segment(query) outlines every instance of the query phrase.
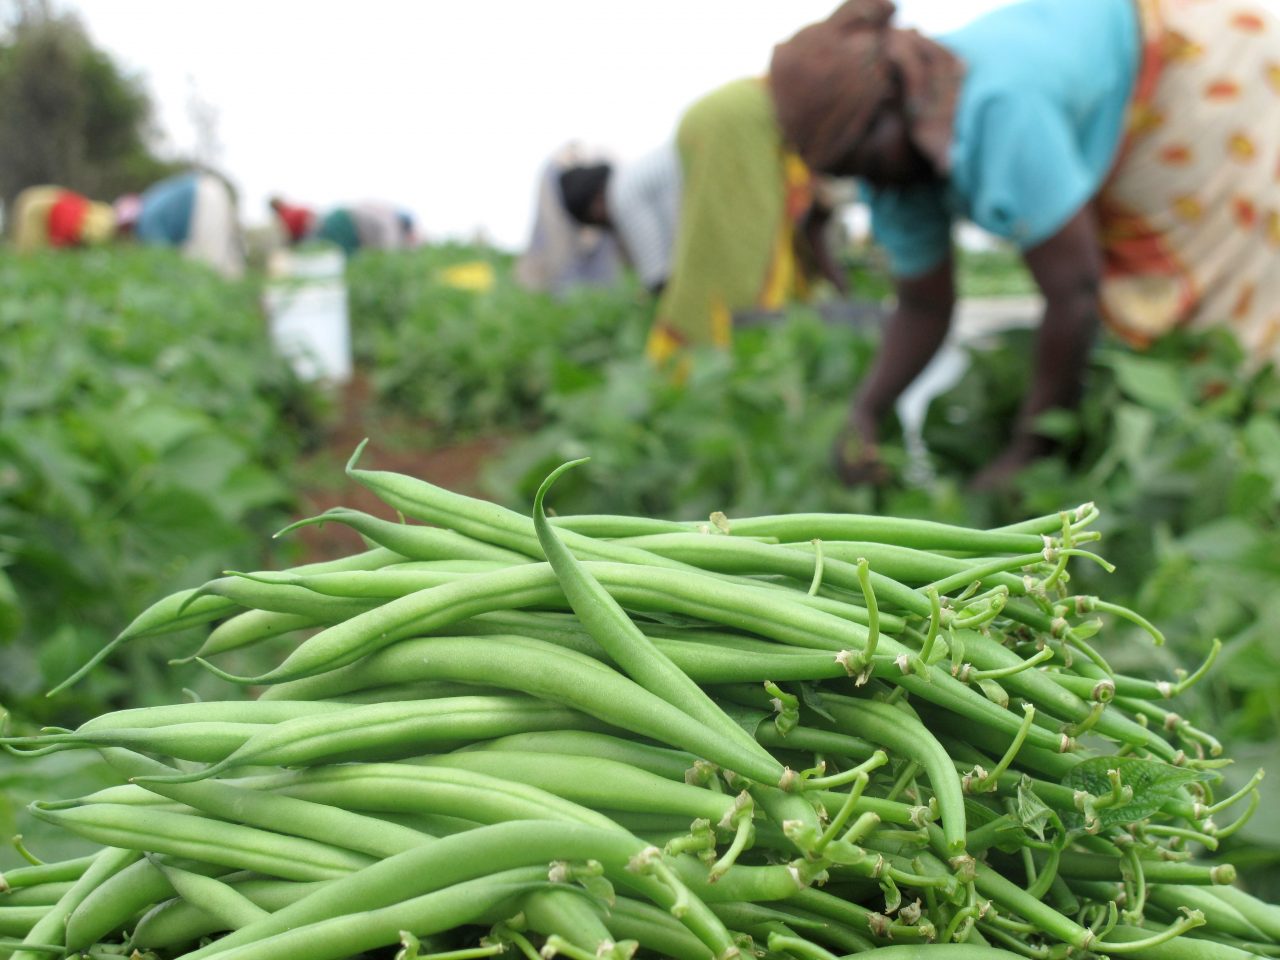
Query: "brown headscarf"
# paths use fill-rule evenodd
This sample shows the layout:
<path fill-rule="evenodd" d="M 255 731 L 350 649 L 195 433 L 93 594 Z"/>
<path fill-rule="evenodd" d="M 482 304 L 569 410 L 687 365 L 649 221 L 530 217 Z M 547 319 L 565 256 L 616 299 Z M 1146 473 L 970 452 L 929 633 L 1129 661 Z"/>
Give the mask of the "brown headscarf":
<path fill-rule="evenodd" d="M 811 168 L 823 172 L 849 155 L 867 131 L 878 110 L 894 93 L 894 71 L 901 77 L 909 135 L 941 175 L 948 173 L 955 104 L 965 67 L 948 49 L 912 30 L 900 30 L 889 25 L 896 6 L 889 0 L 848 0 L 826 20 L 801 29 L 793 38 L 775 47 L 770 68 L 770 83 L 782 132 Z"/>

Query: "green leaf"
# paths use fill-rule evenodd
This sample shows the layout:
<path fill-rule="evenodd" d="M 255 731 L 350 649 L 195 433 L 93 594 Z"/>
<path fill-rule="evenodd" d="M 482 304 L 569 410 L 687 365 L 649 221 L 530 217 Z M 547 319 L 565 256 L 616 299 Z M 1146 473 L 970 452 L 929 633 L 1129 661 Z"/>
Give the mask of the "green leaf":
<path fill-rule="evenodd" d="M 1024 830 L 1041 840 L 1045 840 L 1045 829 L 1051 820 L 1051 809 L 1040 800 L 1033 790 L 1030 778 L 1024 776 L 1018 784 L 1015 810 L 1018 822 Z"/>
<path fill-rule="evenodd" d="M 1102 827 L 1130 824 L 1150 817 L 1183 786 L 1190 783 L 1207 781 L 1214 778 L 1210 773 L 1136 757 L 1115 757 L 1101 756 L 1082 761 L 1070 770 L 1063 780 L 1063 785 L 1073 790 L 1086 792 L 1098 797 L 1111 796 L 1112 786 L 1108 774 L 1109 770 L 1118 770 L 1122 786 L 1131 788 L 1133 796 L 1129 802 L 1100 808 L 1097 813 Z M 1070 825 L 1074 826 L 1083 820 L 1078 813 L 1071 817 Z"/>
<path fill-rule="evenodd" d="M 1109 359 L 1121 389 L 1131 398 L 1146 406 L 1162 411 L 1176 411 L 1187 405 L 1187 389 L 1175 366 L 1170 362 L 1124 354 L 1114 354 Z"/>

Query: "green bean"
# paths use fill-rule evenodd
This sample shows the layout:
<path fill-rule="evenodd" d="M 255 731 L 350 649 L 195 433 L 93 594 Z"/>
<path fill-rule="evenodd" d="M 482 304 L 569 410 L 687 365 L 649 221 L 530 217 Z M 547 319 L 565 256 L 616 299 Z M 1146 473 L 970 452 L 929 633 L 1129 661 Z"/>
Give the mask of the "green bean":
<path fill-rule="evenodd" d="M 948 855 L 954 857 L 963 854 L 965 848 L 966 816 L 962 787 L 949 756 L 927 727 L 904 712 L 886 704 L 830 694 L 824 698 L 825 706 L 845 730 L 854 731 L 900 755 L 917 762 L 926 770 L 938 804 Z"/>
<path fill-rule="evenodd" d="M 945 943 L 947 944 L 911 945 L 883 946 L 875 948 L 882 956 L 876 960 L 1024 960 L 1020 954 L 983 945 L 960 943 Z"/>
<path fill-rule="evenodd" d="M 534 786 L 591 808 L 630 811 L 660 811 L 679 814 L 691 819 L 702 817 L 717 822 L 734 812 L 734 797 L 666 779 L 610 759 L 492 750 L 458 752 L 419 760 L 421 764 L 478 772 Z"/>
<path fill-rule="evenodd" d="M 479 823 L 495 823 L 510 820 L 552 819 L 583 823 L 605 829 L 613 826 L 611 821 L 587 808 L 538 787 L 462 768 L 446 768 L 403 763 L 375 763 L 326 766 L 248 781 L 248 785 L 278 794 L 363 812 L 434 814 L 463 817 Z"/>
<path fill-rule="evenodd" d="M 6 891 L 48 883 L 78 880 L 97 858 L 97 853 L 63 861 L 17 868 L 0 875 L 0 890 Z"/>
<path fill-rule="evenodd" d="M 697 759 L 693 754 L 591 731 L 553 730 L 515 734 L 469 745 L 454 753 L 490 750 L 511 750 L 609 759 L 683 783 L 685 775 Z"/>
<path fill-rule="evenodd" d="M 209 913 L 229 929 L 237 929 L 270 914 L 240 893 L 232 886 L 217 879 L 165 865 L 157 861 L 156 865 L 178 895 L 189 902 L 199 904 L 201 909 Z"/>
<path fill-rule="evenodd" d="M 574 515 L 560 515 L 551 518 L 551 523 L 559 529 L 576 533 L 595 539 L 624 539 L 661 534 L 689 532 L 691 523 L 646 517 L 578 514 Z"/>
<path fill-rule="evenodd" d="M 415 670 L 429 669 L 431 678 L 459 680 L 505 686 L 576 709 L 603 722 L 687 750 L 759 782 L 780 783 L 784 768 L 765 753 L 744 750 L 613 670 L 585 656 L 538 641 L 519 637 L 485 638 L 426 637 L 397 644 L 352 665 L 305 681 L 294 681 L 281 695 L 305 698 L 326 697 L 386 681 L 382 678 L 409 679 L 424 678 Z"/>
<path fill-rule="evenodd" d="M 320 626 L 325 621 L 312 616 L 255 609 L 251 609 L 230 618 L 217 626 L 210 633 L 195 655 L 206 657 L 257 644 L 299 630 Z"/>
<path fill-rule="evenodd" d="M 337 624 L 375 607 L 379 601 L 355 598 L 326 596 L 296 584 L 310 578 L 338 577 L 343 580 L 356 580 L 363 575 L 376 576 L 382 571 L 355 571 L 335 574 L 299 574 L 295 572 L 285 575 L 268 572 L 257 574 L 235 574 L 208 581 L 200 589 L 204 595 L 221 597 L 243 607 L 310 618 L 329 624 Z M 423 578 L 431 575 L 419 574 Z"/>
<path fill-rule="evenodd" d="M 230 929 L 226 922 L 215 917 L 200 907 L 178 898 L 161 902 L 142 916 L 132 934 L 131 941 L 134 946 L 143 950 L 156 949 L 194 942 L 211 933 Z M 326 881 L 306 883 L 267 879 L 249 878 L 232 884 L 238 893 L 265 911 L 272 912 L 297 901 L 322 886 Z"/>
<path fill-rule="evenodd" d="M 37 801 L 28 808 L 34 816 L 98 843 L 134 850 L 161 853 L 239 869 L 250 869 L 286 879 L 307 880 L 331 879 L 357 870 L 371 862 L 369 857 L 324 843 L 279 835 L 265 830 L 194 816 L 149 810 L 143 817 L 132 807 L 104 804 L 51 810 Z"/>
<path fill-rule="evenodd" d="M 211 767 L 189 774 L 139 779 L 173 783 L 201 779 L 242 765 L 300 765 L 347 760 L 377 760 L 411 756 L 428 748 L 449 749 L 470 741 L 533 729 L 573 728 L 582 722 L 578 715 L 564 707 L 525 697 L 476 697 L 354 705 L 339 713 L 302 717 L 265 727 Z M 418 647 L 427 655 L 445 654 L 444 644 Z M 509 668 L 522 669 L 522 664 L 508 662 Z"/>
<path fill-rule="evenodd" d="M 0 936 L 9 937 L 27 937 L 35 926 L 50 912 L 54 905 L 46 904 L 44 905 L 9 906 L 0 906 Z"/>
<path fill-rule="evenodd" d="M 140 614 L 119 634 L 92 656 L 89 661 L 48 692 L 48 696 L 54 696 L 77 682 L 122 644 L 137 639 L 171 633 L 219 619 L 235 612 L 237 604 L 227 598 L 202 594 L 199 587 L 177 592 L 159 600 Z M 331 561 L 293 568 L 295 573 L 316 573 L 375 568 L 403 558 L 391 552 L 380 548 Z"/>
<path fill-rule="evenodd" d="M 1196 937 L 1182 936 L 1166 942 L 1134 951 L 1131 955 L 1140 960 L 1256 960 L 1256 954 L 1235 947 Z M 1125 943 L 1146 939 L 1151 936 L 1152 930 L 1121 924 L 1113 928 L 1108 934 L 1108 939 L 1114 942 Z"/>
<path fill-rule="evenodd" d="M 619 604 L 563 544 L 549 523 L 544 508 L 544 499 L 557 477 L 583 461 L 571 461 L 556 469 L 541 484 L 534 498 L 533 520 L 537 538 L 574 612 L 592 637 L 625 674 L 650 693 L 741 748 L 778 773 L 766 782 L 781 780 L 782 770 L 768 752 L 764 750 L 711 699 L 705 691 L 639 630 Z M 758 780 L 763 778 L 756 774 L 747 774 Z"/>
<path fill-rule="evenodd" d="M 700 569 L 733 574 L 780 574 L 800 581 L 813 577 L 814 560 L 793 550 L 744 538 L 683 533 L 638 538 L 626 541 L 628 545 L 687 563 Z M 873 570 L 872 581 L 879 599 L 916 615 L 928 617 L 930 610 L 928 601 L 917 592 L 893 579 Z M 824 557 L 823 582 L 861 594 L 855 563 Z"/>
<path fill-rule="evenodd" d="M 74 881 L 67 880 L 29 886 L 8 891 L 0 895 L 0 907 L 33 906 L 49 906 L 55 904 L 71 887 Z"/>
<path fill-rule="evenodd" d="M 546 936 L 558 936 L 601 960 L 611 960 L 618 955 L 610 951 L 613 939 L 602 918 L 602 911 L 588 899 L 588 895 L 580 889 L 555 884 L 549 887 L 533 890 L 521 898 L 520 907 L 529 929 Z"/>
<path fill-rule="evenodd" d="M 1268 939 L 1280 942 L 1280 908 L 1256 898 L 1244 891 L 1232 886 L 1213 886 L 1208 889 L 1212 894 L 1237 910 L 1254 926 L 1265 933 Z"/>
<path fill-rule="evenodd" d="M 616 938 L 638 941 L 643 948 L 659 956 L 680 960 L 713 960 L 713 953 L 668 913 L 647 903 L 619 895 L 605 918 L 605 925 Z"/>
<path fill-rule="evenodd" d="M 1267 934 L 1256 926 L 1239 911 L 1225 901 L 1215 896 L 1210 887 L 1161 883 L 1152 885 L 1146 894 L 1149 902 L 1175 917 L 1179 914 L 1181 908 L 1199 910 L 1204 914 L 1209 928 L 1215 932 L 1221 932 L 1247 941 L 1251 940 L 1264 941 L 1269 939 Z"/>
<path fill-rule="evenodd" d="M 385 520 L 364 512 L 344 507 L 335 507 L 317 516 L 297 521 L 280 531 L 277 537 L 302 527 L 333 522 L 340 523 L 355 530 L 367 539 L 408 559 L 415 560 L 465 559 L 491 560 L 512 564 L 529 562 L 529 557 L 517 552 L 503 549 L 439 527 L 413 525 Z"/>
<path fill-rule="evenodd" d="M 277 669 L 257 678 L 233 678 L 242 682 L 273 683 L 330 670 L 395 642 L 495 608 L 524 606 L 549 599 L 551 571 L 541 565 L 531 565 L 501 574 L 481 575 L 397 599 L 325 631 L 303 643 Z M 793 597 L 691 574 L 604 563 L 590 566 L 593 574 L 625 606 L 682 613 L 753 631 L 782 642 L 837 652 L 862 645 L 868 635 L 863 627 L 830 616 L 800 601 L 812 601 L 800 594 Z M 905 676 L 898 682 L 912 692 L 946 706 L 963 704 L 964 713 L 985 717 L 1012 735 L 1019 732 L 1020 720 L 933 666 L 929 679 Z M 1046 731 L 1032 729 L 1029 742 L 1056 747 L 1059 741 Z M 880 647 L 890 658 L 908 652 L 907 648 L 881 636 Z"/>
<path fill-rule="evenodd" d="M 117 728 L 140 729 L 198 722 L 228 722 L 248 724 L 272 724 L 304 716 L 338 713 L 345 708 L 341 705 L 300 701 L 296 702 L 240 701 L 204 701 L 128 709 L 102 714 L 87 721 L 78 728 L 78 732 Z"/>
<path fill-rule="evenodd" d="M 425 700 L 464 696 L 504 696 L 508 692 L 500 687 L 442 681 L 427 680 L 392 684 L 355 691 L 322 701 L 354 705 L 365 705 L 392 701 Z"/>
<path fill-rule="evenodd" d="M 409 516 L 428 523 L 437 524 L 474 539 L 504 547 L 535 559 L 543 559 L 544 555 L 535 532 L 532 519 L 492 503 L 456 494 L 420 480 L 394 473 L 356 469 L 355 465 L 364 447 L 362 442 L 347 465 L 348 475 L 377 494 L 385 502 Z M 608 560 L 691 571 L 686 565 L 606 540 L 596 540 L 565 530 L 562 537 L 567 547 L 582 559 Z"/>
<path fill-rule="evenodd" d="M 574 861 L 592 859 L 600 861 L 611 880 L 620 881 L 666 909 L 681 902 L 688 906 L 682 920 L 703 942 L 716 949 L 727 943 L 727 934 L 702 903 L 688 891 L 645 873 L 629 872 L 626 866 L 645 851 L 642 843 L 617 830 L 544 820 L 511 822 L 482 827 L 460 835 L 444 837 L 428 847 L 407 851 L 372 865 L 222 939 L 188 955 L 184 960 L 195 960 L 296 927 L 332 917 L 335 912 L 352 913 L 368 911 L 435 891 L 483 875 L 557 859 Z M 695 862 L 691 865 L 705 874 L 705 868 Z"/>
<path fill-rule="evenodd" d="M 40 944 L 63 941 L 68 917 L 90 893 L 111 877 L 137 860 L 141 854 L 132 850 L 107 847 L 96 854 L 92 862 L 63 897 L 37 920 L 24 937 L 24 943 Z M 16 949 L 10 956 L 10 960 L 37 960 L 38 954 Z"/>
<path fill-rule="evenodd" d="M 206 814 L 260 829 L 334 845 L 359 853 L 382 857 L 430 842 L 433 838 L 414 831 L 338 808 L 284 797 L 267 796 L 233 784 L 211 781 L 183 784 L 158 782 L 154 779 L 146 783 L 147 789 L 166 797 L 186 804 Z M 174 773 L 173 768 L 140 755 L 118 750 L 110 750 L 103 753 L 114 769 L 131 778 L 160 778 Z"/>
<path fill-rule="evenodd" d="M 824 557 L 854 564 L 859 559 L 866 559 L 870 565 L 884 575 L 906 584 L 924 586 L 937 580 L 973 569 L 978 561 L 951 557 L 933 552 L 908 547 L 862 541 L 823 541 L 822 546 Z M 1014 596 L 1026 591 L 1021 578 L 1013 574 L 995 574 L 985 581 L 992 586 L 1006 586 Z M 780 544 L 785 549 L 813 554 L 816 549 L 811 541 Z"/>
<path fill-rule="evenodd" d="M 84 950 L 111 932 L 123 929 L 134 917 L 159 900 L 173 895 L 173 888 L 165 874 L 149 860 L 143 859 L 135 862 L 106 880 L 89 893 L 69 915 L 66 922 L 65 940 L 68 951 L 77 952 Z M 208 868 L 216 872 L 218 868 Z"/>
<path fill-rule="evenodd" d="M 272 725 L 251 723 L 215 722 L 194 722 L 136 729 L 122 728 L 107 728 L 64 734 L 47 734 L 29 738 L 7 738 L 8 745 L 27 745 L 55 750 L 85 747 L 121 747 L 164 754 L 179 759 L 203 762 L 216 762 L 234 751 L 258 733 L 273 729 Z"/>
<path fill-rule="evenodd" d="M 796 513 L 795 514 L 732 519 L 729 523 L 731 536 L 774 537 L 783 542 L 836 541 L 869 541 L 927 550 L 945 550 L 976 554 L 1010 553 L 1023 554 L 1043 550 L 1044 542 L 1040 534 L 977 530 L 925 520 L 903 519 L 873 515 Z"/>
<path fill-rule="evenodd" d="M 1053 679 L 1037 669 L 1029 669 L 1001 679 L 1004 685 L 1033 703 L 1037 708 L 1066 720 L 1082 721 L 1090 714 L 1090 706 L 1055 683 Z M 1097 721 L 1094 730 L 1118 741 L 1144 747 L 1166 760 L 1173 758 L 1174 750 L 1168 743 L 1145 728 L 1125 718 L 1116 711 L 1108 708 Z M 1017 654 L 977 631 L 963 631 L 964 650 L 967 657 L 981 670 L 1021 665 L 1023 661 Z"/>
<path fill-rule="evenodd" d="M 357 914 L 332 916 L 309 924 L 292 928 L 257 941 L 225 949 L 220 954 L 228 960 L 264 960 L 286 956 L 308 957 L 312 960 L 336 960 L 400 942 L 402 931 L 413 929 L 418 937 L 445 932 L 455 927 L 477 922 L 490 912 L 509 904 L 533 890 L 545 888 L 548 884 L 536 871 L 526 869 L 506 872 L 457 884 L 437 891 Z M 192 958 L 200 955 L 197 951 L 186 956 Z"/>
<path fill-rule="evenodd" d="M 1235 868 L 1229 863 L 1213 865 L 1186 862 L 1149 859 L 1142 860 L 1144 874 L 1149 882 L 1160 883 L 1208 885 L 1217 884 L 1228 885 L 1235 880 Z M 1064 877 L 1091 880 L 1122 880 L 1122 862 L 1119 858 L 1065 850 L 1060 856 L 1059 871 Z"/>

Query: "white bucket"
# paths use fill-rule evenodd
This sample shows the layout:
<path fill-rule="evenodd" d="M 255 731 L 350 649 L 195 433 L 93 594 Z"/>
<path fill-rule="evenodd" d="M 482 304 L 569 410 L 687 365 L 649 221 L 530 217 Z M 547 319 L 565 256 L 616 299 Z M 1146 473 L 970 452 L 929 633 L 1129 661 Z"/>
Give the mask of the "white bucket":
<path fill-rule="evenodd" d="M 345 384 L 352 375 L 352 356 L 347 298 L 344 275 L 345 259 L 339 251 L 322 251 L 302 254 L 290 253 L 273 258 L 270 271 L 274 279 L 268 285 L 265 296 L 271 338 L 276 348 L 291 364 L 300 378 L 309 381 L 326 381 L 333 384 Z"/>

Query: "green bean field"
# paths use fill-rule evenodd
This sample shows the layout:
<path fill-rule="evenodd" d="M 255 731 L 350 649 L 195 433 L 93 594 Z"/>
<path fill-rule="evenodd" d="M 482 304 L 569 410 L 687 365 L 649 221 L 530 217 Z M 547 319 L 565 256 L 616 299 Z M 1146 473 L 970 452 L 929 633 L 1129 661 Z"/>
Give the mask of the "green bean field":
<path fill-rule="evenodd" d="M 965 372 L 928 408 L 923 455 L 894 427 L 883 446 L 894 479 L 877 487 L 843 487 L 828 460 L 851 393 L 876 353 L 877 328 L 800 308 L 736 331 L 733 349 L 699 354 L 679 384 L 642 359 L 653 303 L 631 285 L 555 298 L 519 288 L 508 256 L 483 247 L 451 245 L 354 256 L 345 277 L 356 374 L 341 388 L 306 382 L 271 348 L 258 277 L 230 284 L 166 251 L 93 251 L 0 261 L 0 700 L 0 832 L 0 955 L 172 960 L 527 957 L 817 960 L 881 950 L 884 960 L 1238 959 L 1280 956 L 1280 635 L 1280 377 L 1270 368 L 1244 374 L 1233 342 L 1188 333 L 1141 354 L 1104 339 L 1095 352 L 1085 404 L 1045 424 L 1061 444 L 1000 495 L 972 492 L 966 482 L 1000 448 L 1026 382 L 1027 332 L 1000 333 L 968 347 Z M 973 255 L 964 269 L 981 291 L 1012 289 L 1006 257 Z M 492 284 L 456 282 L 481 263 Z"/>

